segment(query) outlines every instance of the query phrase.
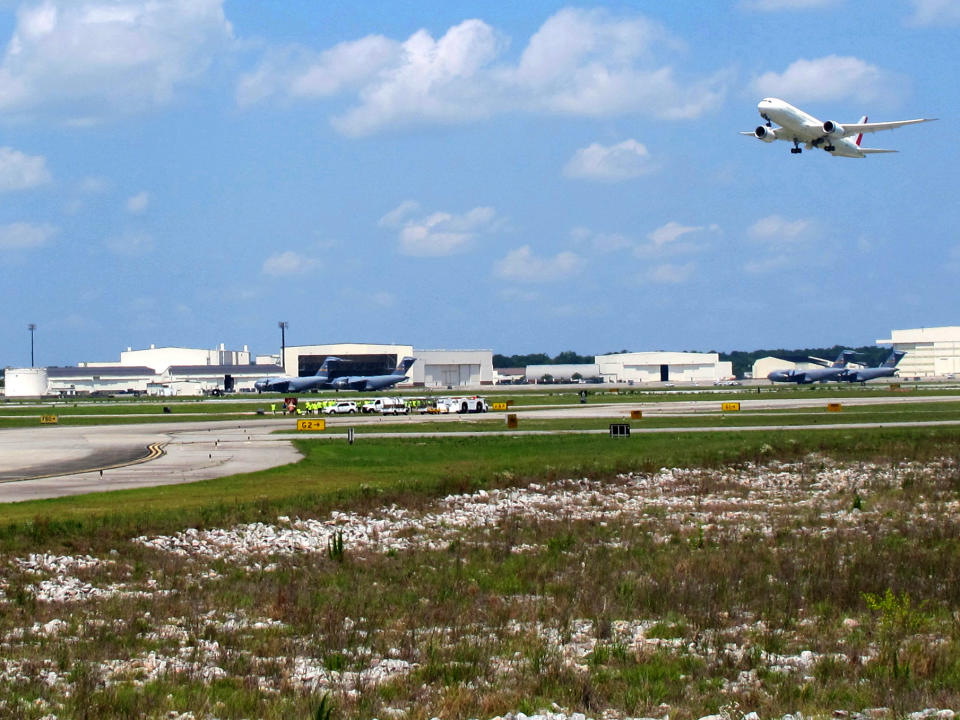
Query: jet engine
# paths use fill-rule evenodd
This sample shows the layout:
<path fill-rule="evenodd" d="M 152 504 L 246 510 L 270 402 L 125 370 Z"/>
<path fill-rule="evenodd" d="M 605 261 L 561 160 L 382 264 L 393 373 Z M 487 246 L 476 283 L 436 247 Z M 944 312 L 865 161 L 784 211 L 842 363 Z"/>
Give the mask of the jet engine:
<path fill-rule="evenodd" d="M 775 131 L 770 128 L 760 124 L 756 129 L 754 133 L 757 138 L 767 143 L 772 142 L 776 139 Z"/>
<path fill-rule="evenodd" d="M 825 134 L 838 137 L 843 137 L 845 130 L 841 125 L 833 121 L 829 120 L 823 123 L 822 128 Z"/>

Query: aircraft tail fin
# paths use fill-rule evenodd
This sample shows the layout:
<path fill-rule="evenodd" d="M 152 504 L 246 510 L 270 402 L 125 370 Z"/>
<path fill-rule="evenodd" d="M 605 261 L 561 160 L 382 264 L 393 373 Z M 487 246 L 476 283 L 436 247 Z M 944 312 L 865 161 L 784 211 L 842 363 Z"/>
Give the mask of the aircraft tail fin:
<path fill-rule="evenodd" d="M 407 356 L 403 358 L 396 368 L 392 374 L 395 375 L 405 375 L 409 369 L 415 362 L 415 358 Z"/>
<path fill-rule="evenodd" d="M 857 135 L 855 140 L 855 144 L 860 147 L 863 136 L 862 132 Z M 868 119 L 868 118 L 865 114 L 861 119 L 859 124 L 866 124 Z"/>
<path fill-rule="evenodd" d="M 907 354 L 903 351 L 893 350 L 887 360 L 883 363 L 882 367 L 896 367 L 901 359 Z"/>
<path fill-rule="evenodd" d="M 324 360 L 321 366 L 317 371 L 316 376 L 321 377 L 325 377 L 329 375 L 330 369 L 330 364 L 333 363 L 340 362 L 340 358 L 332 356 L 327 356 Z"/>
<path fill-rule="evenodd" d="M 850 358 L 856 354 L 854 351 L 845 349 L 840 352 L 837 358 L 832 365 L 834 367 L 845 367 L 848 363 Z"/>

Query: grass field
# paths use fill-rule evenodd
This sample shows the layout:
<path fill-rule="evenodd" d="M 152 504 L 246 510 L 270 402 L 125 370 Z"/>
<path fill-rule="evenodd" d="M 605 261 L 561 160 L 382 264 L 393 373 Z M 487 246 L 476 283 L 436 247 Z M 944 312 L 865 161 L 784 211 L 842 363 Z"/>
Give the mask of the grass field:
<path fill-rule="evenodd" d="M 938 428 L 654 435 L 617 440 L 602 436 L 365 439 L 354 444 L 299 439 L 305 461 L 271 471 L 192 484 L 0 506 L 0 641 L 0 717 L 158 718 L 191 711 L 198 718 L 311 718 L 327 692 L 336 717 L 487 717 L 557 705 L 572 714 L 696 718 L 716 711 L 734 719 L 751 710 L 765 718 L 798 712 L 809 718 L 884 706 L 894 718 L 920 709 L 960 707 L 960 429 Z"/>

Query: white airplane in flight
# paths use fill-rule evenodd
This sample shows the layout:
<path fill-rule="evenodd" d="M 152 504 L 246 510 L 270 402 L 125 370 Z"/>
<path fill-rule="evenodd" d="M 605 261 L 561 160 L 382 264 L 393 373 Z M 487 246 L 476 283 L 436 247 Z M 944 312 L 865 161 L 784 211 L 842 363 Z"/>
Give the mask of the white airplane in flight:
<path fill-rule="evenodd" d="M 764 98 L 757 105 L 759 113 L 766 121 L 765 125 L 760 125 L 752 132 L 743 132 L 739 134 L 753 136 L 767 143 L 777 140 L 785 140 L 795 144 L 790 153 L 797 154 L 802 153 L 801 142 L 808 149 L 821 148 L 835 156 L 862 158 L 869 154 L 898 152 L 893 150 L 860 147 L 863 134 L 884 130 L 891 130 L 908 125 L 928 122 L 935 119 L 925 118 L 888 122 L 868 123 L 865 115 L 859 123 L 842 125 L 832 120 L 822 122 L 818 119 L 782 100 L 775 98 Z M 772 127 L 775 122 L 781 127 Z"/>

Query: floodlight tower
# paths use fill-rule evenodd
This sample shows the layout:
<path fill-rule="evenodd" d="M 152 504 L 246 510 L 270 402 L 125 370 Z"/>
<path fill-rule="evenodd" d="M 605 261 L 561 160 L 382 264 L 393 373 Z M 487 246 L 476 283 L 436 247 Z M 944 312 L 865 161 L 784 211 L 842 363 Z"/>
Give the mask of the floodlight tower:
<path fill-rule="evenodd" d="M 288 326 L 288 321 L 279 321 L 278 326 L 281 330 L 281 365 L 285 373 L 285 331 Z"/>
<path fill-rule="evenodd" d="M 35 323 L 28 323 L 28 329 L 30 333 L 31 343 L 31 367 L 34 367 L 34 333 L 37 327 Z"/>

